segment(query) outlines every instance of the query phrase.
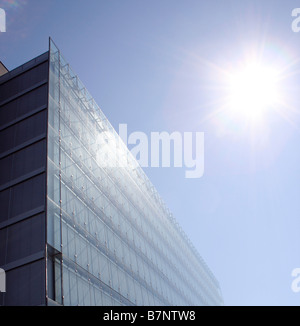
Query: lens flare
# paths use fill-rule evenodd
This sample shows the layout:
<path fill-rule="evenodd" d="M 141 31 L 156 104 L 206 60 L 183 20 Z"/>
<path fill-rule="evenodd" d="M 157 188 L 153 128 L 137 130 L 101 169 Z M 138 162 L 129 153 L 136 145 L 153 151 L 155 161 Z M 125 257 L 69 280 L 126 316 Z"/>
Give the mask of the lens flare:
<path fill-rule="evenodd" d="M 27 4 L 27 0 L 3 0 L 1 5 L 3 8 L 8 10 L 9 9 L 17 9 Z"/>

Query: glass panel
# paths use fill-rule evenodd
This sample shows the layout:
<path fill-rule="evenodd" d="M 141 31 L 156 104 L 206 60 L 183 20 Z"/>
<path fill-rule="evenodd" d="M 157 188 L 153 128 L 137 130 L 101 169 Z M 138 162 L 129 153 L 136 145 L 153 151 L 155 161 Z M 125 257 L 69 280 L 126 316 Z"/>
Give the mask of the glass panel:
<path fill-rule="evenodd" d="M 61 55 L 59 50 L 51 40 L 50 45 L 50 66 L 48 124 L 48 182 L 47 186 L 48 206 L 48 243 L 62 253 L 64 265 L 62 279 L 66 293 L 65 304 L 76 305 L 117 305 L 122 304 L 155 305 L 184 305 L 221 304 L 222 302 L 217 281 L 175 220 L 149 180 L 130 153 L 84 86 Z"/>

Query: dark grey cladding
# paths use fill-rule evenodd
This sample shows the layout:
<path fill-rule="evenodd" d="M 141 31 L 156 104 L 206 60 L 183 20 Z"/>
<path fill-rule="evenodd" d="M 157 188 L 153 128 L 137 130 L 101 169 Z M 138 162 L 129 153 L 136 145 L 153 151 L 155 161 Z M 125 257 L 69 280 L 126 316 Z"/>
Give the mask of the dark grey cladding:
<path fill-rule="evenodd" d="M 45 269 L 46 225 L 46 204 L 47 120 L 48 96 L 48 52 L 9 72 L 0 77 L 0 267 L 6 271 L 6 293 L 0 293 L 0 305 L 46 305 Z"/>

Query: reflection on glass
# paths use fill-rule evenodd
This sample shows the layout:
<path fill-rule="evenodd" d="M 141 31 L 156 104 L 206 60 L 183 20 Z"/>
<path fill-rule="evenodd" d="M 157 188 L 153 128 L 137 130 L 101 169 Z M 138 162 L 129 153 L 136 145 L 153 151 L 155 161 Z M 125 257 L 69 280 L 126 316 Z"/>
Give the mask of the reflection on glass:
<path fill-rule="evenodd" d="M 48 132 L 48 245 L 56 251 L 60 257 L 55 285 L 61 288 L 61 300 L 64 305 L 217 305 L 222 304 L 218 282 L 178 225 L 150 182 L 136 162 L 93 99 L 61 55 L 59 49 L 50 41 L 49 119 Z M 125 165 L 117 164 L 120 158 L 127 161 Z M 116 145 L 108 147 L 108 143 Z"/>

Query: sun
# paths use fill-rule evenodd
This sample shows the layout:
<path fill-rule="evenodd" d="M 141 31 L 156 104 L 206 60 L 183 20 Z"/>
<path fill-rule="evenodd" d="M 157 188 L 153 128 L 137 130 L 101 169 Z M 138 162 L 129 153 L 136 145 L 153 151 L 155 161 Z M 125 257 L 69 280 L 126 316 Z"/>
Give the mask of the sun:
<path fill-rule="evenodd" d="M 280 99 L 279 94 L 280 94 L 278 85 L 279 75 L 278 71 L 274 68 L 255 63 L 251 63 L 241 67 L 236 71 L 229 74 L 228 87 L 228 105 L 231 112 L 235 115 L 245 118 L 250 121 L 261 119 L 266 112 L 279 103 Z"/>

